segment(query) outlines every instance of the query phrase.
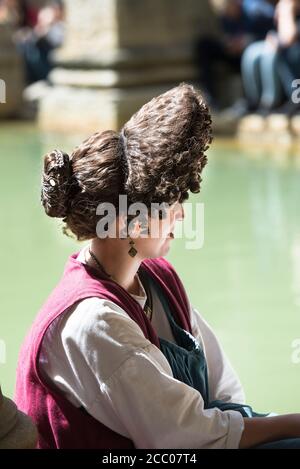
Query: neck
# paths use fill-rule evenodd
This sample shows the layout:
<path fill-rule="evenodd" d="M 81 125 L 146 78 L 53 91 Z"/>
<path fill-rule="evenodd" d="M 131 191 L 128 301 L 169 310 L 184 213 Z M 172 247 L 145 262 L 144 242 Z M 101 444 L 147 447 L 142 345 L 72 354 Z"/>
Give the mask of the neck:
<path fill-rule="evenodd" d="M 136 274 L 142 261 L 138 254 L 133 258 L 127 253 L 130 248 L 129 241 L 125 239 L 114 238 L 108 238 L 101 240 L 96 238 L 91 241 L 90 248 L 93 253 L 104 269 L 108 274 L 112 276 L 112 279 L 130 293 L 137 295 L 139 294 L 139 283 Z M 88 261 L 95 266 L 95 262 L 89 257 Z"/>

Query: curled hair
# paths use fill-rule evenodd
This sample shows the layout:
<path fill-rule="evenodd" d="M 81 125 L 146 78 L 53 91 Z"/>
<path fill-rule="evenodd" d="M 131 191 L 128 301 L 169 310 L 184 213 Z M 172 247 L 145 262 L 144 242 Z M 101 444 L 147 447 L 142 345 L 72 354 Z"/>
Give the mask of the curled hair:
<path fill-rule="evenodd" d="M 54 150 L 45 156 L 44 161 L 44 168 L 42 180 L 42 184 L 41 201 L 48 216 L 53 217 L 61 218 L 65 216 L 69 205 L 71 193 L 74 186 L 75 179 L 72 176 L 72 170 L 68 154 L 59 150 Z"/>
<path fill-rule="evenodd" d="M 182 202 L 188 199 L 188 190 L 197 194 L 200 190 L 201 178 L 200 174 L 207 162 L 205 153 L 211 142 L 211 117 L 204 101 L 199 93 L 191 85 L 183 84 L 153 99 L 142 107 L 124 126 L 124 134 L 127 140 L 127 154 L 129 155 L 130 171 L 125 187 L 126 192 L 132 201 L 137 201 L 141 200 L 147 205 L 153 202 L 163 202 L 172 203 L 178 200 Z"/>
<path fill-rule="evenodd" d="M 195 193 L 200 192 L 201 173 L 207 161 L 205 153 L 211 142 L 211 118 L 207 107 L 201 95 L 193 86 L 184 83 L 149 101 L 126 123 L 119 133 L 113 131 L 97 132 L 85 140 L 82 144 L 75 148 L 70 156 L 58 150 L 45 155 L 41 199 L 47 215 L 64 219 L 66 232 L 70 231 L 80 240 L 96 238 L 96 226 L 99 218 L 96 214 L 97 205 L 106 201 L 113 204 L 118 214 L 119 194 L 127 194 L 129 204 L 135 202 L 142 202 L 150 209 L 151 203 L 166 203 L 182 202 L 188 199 L 188 191 Z"/>

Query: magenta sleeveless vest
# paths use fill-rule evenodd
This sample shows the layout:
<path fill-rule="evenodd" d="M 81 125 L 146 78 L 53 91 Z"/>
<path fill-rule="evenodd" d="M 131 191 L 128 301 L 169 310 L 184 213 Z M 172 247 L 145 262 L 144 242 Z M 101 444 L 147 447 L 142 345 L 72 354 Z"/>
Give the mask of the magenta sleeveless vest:
<path fill-rule="evenodd" d="M 62 278 L 40 311 L 32 326 L 20 352 L 17 373 L 15 400 L 19 408 L 30 416 L 38 426 L 39 436 L 38 448 L 59 448 L 114 449 L 135 448 L 132 440 L 118 434 L 95 419 L 83 410 L 75 407 L 54 387 L 50 387 L 39 372 L 38 366 L 41 344 L 45 333 L 50 324 L 70 307 L 77 302 L 89 297 L 99 297 L 112 301 L 125 310 L 128 314 L 141 328 L 146 338 L 159 348 L 159 339 L 150 322 L 137 301 L 124 289 L 114 282 L 99 277 L 98 272 L 76 260 L 78 253 L 69 257 Z M 180 327 L 191 333 L 189 305 L 185 290 L 180 279 L 171 264 L 164 257 L 144 260 L 141 266 L 162 288 L 169 302 L 174 318 Z"/>

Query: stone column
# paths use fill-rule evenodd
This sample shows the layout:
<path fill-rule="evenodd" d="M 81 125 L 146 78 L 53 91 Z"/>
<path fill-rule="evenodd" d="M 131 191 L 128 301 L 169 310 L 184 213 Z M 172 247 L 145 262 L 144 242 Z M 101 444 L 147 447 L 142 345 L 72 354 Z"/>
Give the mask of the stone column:
<path fill-rule="evenodd" d="M 24 78 L 22 61 L 16 50 L 15 46 L 12 41 L 12 29 L 10 25 L 0 24 L 0 88 L 0 118 L 15 117 L 20 113 L 22 105 L 22 94 L 24 86 Z"/>
<path fill-rule="evenodd" d="M 216 30 L 216 21 L 208 0 L 110 0 L 66 0 L 66 18 L 67 36 L 64 46 L 55 55 L 56 66 L 50 77 L 53 87 L 47 96 L 41 101 L 39 119 L 42 128 L 57 131 L 90 132 L 107 129 L 119 129 L 126 120 L 143 104 L 154 96 L 183 81 L 193 82 L 198 74 L 194 61 L 194 40 L 202 34 Z"/>
<path fill-rule="evenodd" d="M 36 427 L 28 416 L 18 410 L 14 402 L 9 399 L 4 397 L 0 387 L 0 449 L 34 449 L 37 444 L 37 438 L 38 436 Z"/>

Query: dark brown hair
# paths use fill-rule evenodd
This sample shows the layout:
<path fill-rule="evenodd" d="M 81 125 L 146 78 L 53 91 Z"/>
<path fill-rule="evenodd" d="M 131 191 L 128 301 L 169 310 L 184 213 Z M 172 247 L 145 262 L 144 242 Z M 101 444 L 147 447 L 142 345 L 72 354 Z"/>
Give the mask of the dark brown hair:
<path fill-rule="evenodd" d="M 201 172 L 207 161 L 205 153 L 211 141 L 211 118 L 207 107 L 201 95 L 193 86 L 183 83 L 153 99 L 142 107 L 124 126 L 119 133 L 113 131 L 97 132 L 84 141 L 81 145 L 75 148 L 70 157 L 65 153 L 55 150 L 45 156 L 42 183 L 41 200 L 47 214 L 52 217 L 63 218 L 67 232 L 70 230 L 79 240 L 90 239 L 96 237 L 96 226 L 99 218 L 96 214 L 96 207 L 103 202 L 113 203 L 118 214 L 118 202 L 120 194 L 127 194 L 129 204 L 135 202 L 142 202 L 150 208 L 152 202 L 166 202 L 170 204 L 187 200 L 189 196 L 188 191 L 195 193 L 200 192 Z"/>

